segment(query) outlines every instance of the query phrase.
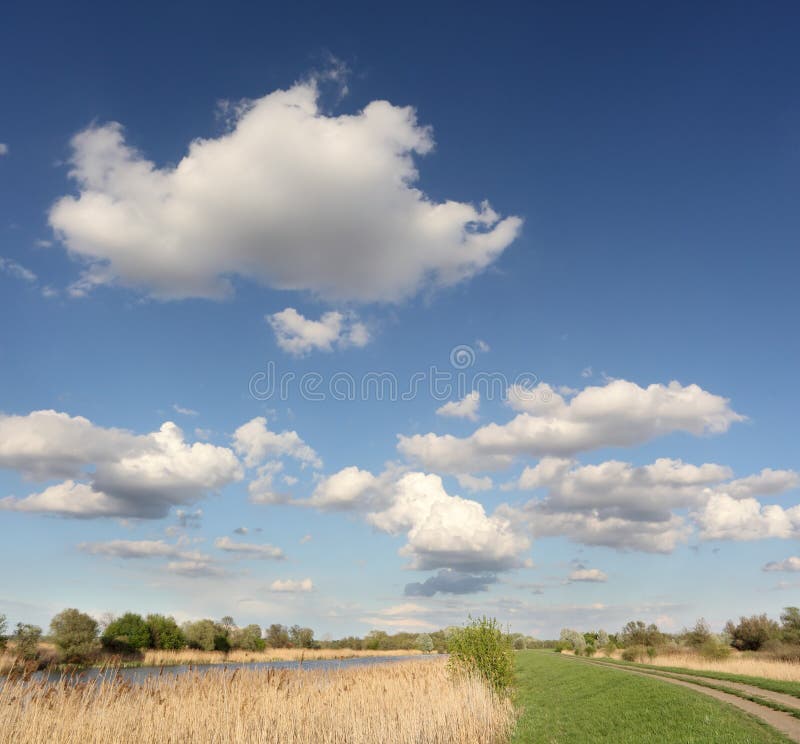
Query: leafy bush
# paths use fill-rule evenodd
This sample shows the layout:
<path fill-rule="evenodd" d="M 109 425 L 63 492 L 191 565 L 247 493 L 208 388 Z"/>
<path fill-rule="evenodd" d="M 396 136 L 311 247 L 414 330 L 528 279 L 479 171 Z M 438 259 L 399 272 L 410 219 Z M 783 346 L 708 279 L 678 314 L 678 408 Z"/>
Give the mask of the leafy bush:
<path fill-rule="evenodd" d="M 731 647 L 712 636 L 698 649 L 702 657 L 709 660 L 722 660 L 728 658 L 731 653 Z"/>
<path fill-rule="evenodd" d="M 6 634 L 7 624 L 7 619 L 4 614 L 0 614 L 0 651 L 4 650 L 6 646 L 7 640 Z"/>
<path fill-rule="evenodd" d="M 694 648 L 701 648 L 712 640 L 712 633 L 707 623 L 704 618 L 700 618 L 696 622 L 693 628 L 684 632 L 683 637 L 686 644 Z"/>
<path fill-rule="evenodd" d="M 139 614 L 128 612 L 109 624 L 103 634 L 101 640 L 104 647 L 117 653 L 130 654 L 151 646 L 152 638 L 149 626 Z"/>
<path fill-rule="evenodd" d="M 560 633 L 560 643 L 564 645 L 564 650 L 572 650 L 578 655 L 582 654 L 586 648 L 586 641 L 584 635 L 575 630 L 567 628 L 563 628 Z"/>
<path fill-rule="evenodd" d="M 504 695 L 509 694 L 513 681 L 513 652 L 510 636 L 502 631 L 495 618 L 490 619 L 484 616 L 478 619 L 471 619 L 467 625 L 453 631 L 449 638 L 448 647 L 450 658 L 448 663 L 452 674 L 474 674 L 483 678 L 497 694 Z"/>
<path fill-rule="evenodd" d="M 73 664 L 84 664 L 91 660 L 98 650 L 97 638 L 98 626 L 97 621 L 92 617 L 73 608 L 69 608 L 56 615 L 51 621 L 50 634 L 54 643 L 59 650 L 62 661 Z"/>
<path fill-rule="evenodd" d="M 430 653 L 434 650 L 434 646 L 432 638 L 429 634 L 419 634 L 416 639 L 416 648 L 426 654 Z"/>
<path fill-rule="evenodd" d="M 151 640 L 151 647 L 157 649 L 175 650 L 184 648 L 186 645 L 186 639 L 173 617 L 169 617 L 158 614 L 151 614 L 147 616 L 145 621 L 150 632 Z"/>
<path fill-rule="evenodd" d="M 38 659 L 39 655 L 39 644 L 42 634 L 42 629 L 35 625 L 18 623 L 13 637 L 15 642 L 15 650 L 17 657 L 26 661 L 32 661 Z"/>
<path fill-rule="evenodd" d="M 623 649 L 622 654 L 622 660 L 630 662 L 643 662 L 647 653 L 647 648 L 643 645 L 631 645 Z"/>
<path fill-rule="evenodd" d="M 786 643 L 776 639 L 772 639 L 764 643 L 758 655 L 764 655 L 771 659 L 778 661 L 793 662 L 793 663 L 800 662 L 800 646 L 794 644 Z"/>
<path fill-rule="evenodd" d="M 765 614 L 746 617 L 740 617 L 739 623 L 735 625 L 729 620 L 725 627 L 725 631 L 730 635 L 734 647 L 740 650 L 759 650 L 767 641 L 779 638 L 781 630 L 777 623 Z"/>
<path fill-rule="evenodd" d="M 182 627 L 182 631 L 189 647 L 196 649 L 208 651 L 215 650 L 215 640 L 219 632 L 215 623 L 209 619 L 205 619 L 194 622 L 186 622 Z"/>
<path fill-rule="evenodd" d="M 266 649 L 266 643 L 261 636 L 261 630 L 259 626 L 255 624 L 251 624 L 233 631 L 230 636 L 231 644 L 233 648 L 251 651 L 260 651 Z"/>

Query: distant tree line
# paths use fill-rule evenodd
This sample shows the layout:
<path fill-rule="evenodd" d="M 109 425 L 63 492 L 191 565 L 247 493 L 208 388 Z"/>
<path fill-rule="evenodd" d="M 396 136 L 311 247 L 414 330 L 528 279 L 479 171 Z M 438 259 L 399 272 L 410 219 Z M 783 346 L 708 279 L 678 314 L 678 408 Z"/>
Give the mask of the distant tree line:
<path fill-rule="evenodd" d="M 48 636 L 38 626 L 19 623 L 13 633 L 8 634 L 6 617 L 0 613 L 0 652 L 11 639 L 17 659 L 33 662 L 40 658 L 40 641 L 49 640 L 58 650 L 58 661 L 68 664 L 86 664 L 103 652 L 124 657 L 140 654 L 148 649 L 167 650 L 193 649 L 226 652 L 234 650 L 261 651 L 270 648 L 381 650 L 387 651 L 417 649 L 425 653 L 446 652 L 452 628 L 423 634 L 400 632 L 391 634 L 382 630 L 373 630 L 364 637 L 350 636 L 336 640 L 317 640 L 312 628 L 296 625 L 288 626 L 275 623 L 263 628 L 253 623 L 239 628 L 232 617 L 226 616 L 217 621 L 206 619 L 178 624 L 173 617 L 160 614 L 143 615 L 129 611 L 117 617 L 106 615 L 99 621 L 88 614 L 70 607 L 53 617 Z"/>
<path fill-rule="evenodd" d="M 610 656 L 616 649 L 622 649 L 622 658 L 631 661 L 643 661 L 658 655 L 690 650 L 710 659 L 726 658 L 734 650 L 755 652 L 777 659 L 800 662 L 800 607 L 785 607 L 778 622 L 764 614 L 740 617 L 738 621 L 729 620 L 720 634 L 713 633 L 704 618 L 698 619 L 694 626 L 673 634 L 662 631 L 654 624 L 645 624 L 642 620 L 629 621 L 617 634 L 609 634 L 602 630 L 584 633 L 568 628 L 562 629 L 559 640 L 553 645 L 557 651 L 570 650 L 577 654 L 590 656 L 602 652 Z"/>

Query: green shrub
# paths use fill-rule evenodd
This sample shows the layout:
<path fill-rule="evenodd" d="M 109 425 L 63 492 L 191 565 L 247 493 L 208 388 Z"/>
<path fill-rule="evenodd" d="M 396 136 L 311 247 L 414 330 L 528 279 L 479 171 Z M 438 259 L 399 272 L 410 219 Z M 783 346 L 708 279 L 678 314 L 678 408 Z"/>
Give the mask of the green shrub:
<path fill-rule="evenodd" d="M 149 626 L 139 614 L 128 612 L 109 624 L 103 634 L 101 640 L 104 647 L 112 651 L 125 654 L 134 653 L 151 646 L 152 638 Z"/>
<path fill-rule="evenodd" d="M 429 634 L 419 634 L 416 639 L 415 645 L 417 649 L 421 651 L 426 654 L 433 653 L 434 647 L 433 640 Z"/>
<path fill-rule="evenodd" d="M 4 614 L 0 614 L 0 651 L 4 650 L 6 646 L 7 640 L 6 634 L 7 624 L 7 619 Z"/>
<path fill-rule="evenodd" d="M 69 608 L 56 615 L 51 622 L 50 629 L 51 638 L 58 649 L 63 662 L 71 664 L 84 664 L 91 660 L 96 654 L 98 649 L 97 639 L 98 625 L 94 618 L 73 608 Z"/>
<path fill-rule="evenodd" d="M 17 657 L 26 661 L 33 661 L 39 658 L 39 644 L 42 634 L 42 629 L 37 626 L 29 624 L 18 623 L 13 637 L 15 642 L 15 652 Z"/>
<path fill-rule="evenodd" d="M 146 617 L 146 623 L 150 632 L 152 648 L 175 650 L 184 648 L 186 645 L 186 640 L 183 633 L 178 626 L 173 617 L 168 617 L 158 614 L 151 614 Z"/>
<path fill-rule="evenodd" d="M 467 625 L 453 631 L 449 638 L 448 649 L 450 654 L 449 665 L 452 674 L 474 674 L 483 678 L 495 692 L 501 695 L 509 694 L 513 681 L 513 652 L 510 636 L 503 632 L 494 618 L 490 619 L 485 616 L 479 619 L 471 619 Z"/>
<path fill-rule="evenodd" d="M 646 647 L 642 645 L 631 645 L 623 649 L 622 654 L 622 660 L 630 662 L 643 662 L 646 655 Z"/>
<path fill-rule="evenodd" d="M 261 635 L 261 630 L 259 626 L 255 624 L 251 624 L 233 631 L 230 636 L 232 647 L 238 649 L 249 651 L 263 651 L 266 647 L 266 643 Z"/>
<path fill-rule="evenodd" d="M 717 639 L 712 636 L 699 647 L 699 652 L 702 657 L 709 660 L 722 660 L 728 658 L 731 653 L 731 647 L 722 643 Z"/>

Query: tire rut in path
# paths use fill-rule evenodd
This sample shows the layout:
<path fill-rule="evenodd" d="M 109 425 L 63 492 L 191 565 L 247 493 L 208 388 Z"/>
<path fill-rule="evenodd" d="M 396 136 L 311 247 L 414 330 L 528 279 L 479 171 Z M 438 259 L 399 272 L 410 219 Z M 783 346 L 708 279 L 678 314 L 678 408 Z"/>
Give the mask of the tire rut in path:
<path fill-rule="evenodd" d="M 575 657 L 566 656 L 563 658 L 571 658 L 578 663 L 584 663 L 617 671 L 653 679 L 680 686 L 729 704 L 761 720 L 779 731 L 792 741 L 800 743 L 800 720 L 788 713 L 776 710 L 722 691 L 696 684 L 682 679 L 649 672 L 644 672 L 617 665 L 585 660 Z M 766 691 L 753 687 L 749 689 L 758 690 L 761 697 L 767 698 Z M 796 707 L 800 701 L 794 698 Z M 727 686 L 729 684 L 716 680 Z"/>

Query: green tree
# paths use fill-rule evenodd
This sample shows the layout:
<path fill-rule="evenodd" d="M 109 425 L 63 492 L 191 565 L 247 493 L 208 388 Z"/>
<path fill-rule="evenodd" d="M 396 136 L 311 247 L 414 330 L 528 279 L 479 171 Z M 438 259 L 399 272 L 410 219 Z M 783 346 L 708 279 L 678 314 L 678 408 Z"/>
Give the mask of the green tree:
<path fill-rule="evenodd" d="M 29 624 L 17 623 L 16 629 L 13 636 L 15 643 L 15 652 L 18 658 L 28 661 L 36 660 L 40 654 L 38 648 L 42 633 L 42 629 L 38 626 Z"/>
<path fill-rule="evenodd" d="M 725 632 L 731 636 L 731 645 L 740 650 L 758 650 L 767 642 L 780 637 L 781 629 L 777 622 L 768 618 L 766 614 L 740 617 L 738 625 L 729 620 L 725 627 Z"/>
<path fill-rule="evenodd" d="M 289 646 L 290 641 L 288 629 L 284 625 L 278 624 L 271 624 L 266 633 L 266 641 L 268 646 L 272 648 L 285 648 Z"/>
<path fill-rule="evenodd" d="M 386 650 L 389 646 L 389 634 L 382 630 L 371 630 L 364 639 L 364 648 L 370 650 Z"/>
<path fill-rule="evenodd" d="M 684 632 L 683 636 L 686 644 L 694 648 L 700 648 L 712 640 L 712 633 L 705 619 L 701 618 L 696 621 L 693 628 Z"/>
<path fill-rule="evenodd" d="M 255 624 L 251 624 L 242 628 L 234 630 L 230 637 L 232 647 L 244 650 L 253 651 L 261 651 L 266 647 L 266 643 L 261 635 L 261 628 Z"/>
<path fill-rule="evenodd" d="M 50 627 L 50 635 L 60 654 L 62 661 L 74 664 L 83 664 L 90 660 L 97 652 L 97 640 L 98 624 L 94 618 L 73 608 L 67 608 L 52 619 Z"/>
<path fill-rule="evenodd" d="M 292 646 L 300 648 L 313 648 L 314 644 L 314 633 L 311 628 L 303 627 L 294 624 L 289 630 L 289 638 Z"/>
<path fill-rule="evenodd" d="M 0 613 L 0 651 L 6 648 L 7 638 L 6 634 L 7 628 L 7 619 L 5 615 Z"/>
<path fill-rule="evenodd" d="M 110 623 L 103 633 L 101 640 L 104 647 L 118 653 L 135 653 L 152 645 L 152 638 L 149 626 L 140 614 L 128 612 Z"/>
<path fill-rule="evenodd" d="M 793 644 L 800 644 L 800 608 L 791 606 L 793 607 L 786 607 L 780 615 L 782 636 L 785 642 Z"/>
<path fill-rule="evenodd" d="M 416 648 L 426 654 L 432 653 L 434 649 L 434 644 L 432 639 L 430 635 L 425 633 L 417 635 L 416 640 Z"/>
<path fill-rule="evenodd" d="M 182 631 L 189 647 L 200 650 L 211 651 L 215 649 L 216 624 L 211 620 L 206 619 L 193 622 L 186 622 L 182 627 Z"/>
<path fill-rule="evenodd" d="M 456 630 L 450 635 L 448 646 L 450 656 L 448 663 L 451 673 L 458 674 L 464 673 L 477 675 L 483 678 L 497 694 L 505 695 L 509 693 L 513 680 L 513 668 L 514 660 L 510 636 L 503 632 L 496 619 L 484 617 L 477 619 L 472 619 L 463 627 Z"/>
<path fill-rule="evenodd" d="M 151 614 L 146 617 L 146 623 L 150 632 L 151 640 L 151 646 L 156 649 L 180 649 L 186 647 L 186 640 L 182 632 L 173 617 L 169 617 L 159 614 Z"/>
<path fill-rule="evenodd" d="M 644 621 L 629 621 L 618 635 L 618 640 L 625 646 L 657 646 L 662 644 L 664 640 L 663 635 L 655 624 L 645 625 Z"/>

